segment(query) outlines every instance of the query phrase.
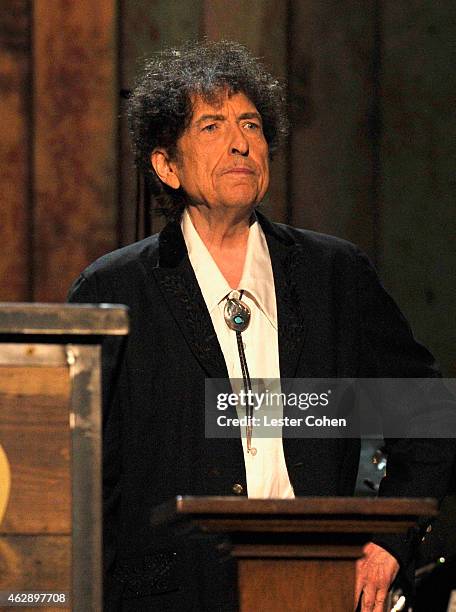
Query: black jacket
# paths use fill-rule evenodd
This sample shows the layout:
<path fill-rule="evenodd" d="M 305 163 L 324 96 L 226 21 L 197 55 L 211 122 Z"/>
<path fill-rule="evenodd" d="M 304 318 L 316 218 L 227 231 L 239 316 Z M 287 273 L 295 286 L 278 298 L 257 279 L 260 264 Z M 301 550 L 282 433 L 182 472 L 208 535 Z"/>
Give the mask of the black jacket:
<path fill-rule="evenodd" d="M 150 508 L 178 495 L 233 495 L 233 484 L 241 484 L 245 493 L 246 480 L 240 440 L 206 440 L 204 434 L 204 377 L 228 377 L 223 356 L 208 312 L 188 258 L 179 223 L 170 223 L 162 232 L 100 258 L 83 272 L 70 291 L 71 302 L 128 304 L 132 331 L 122 347 L 113 339 L 107 341 L 104 354 L 104 450 L 105 556 L 110 592 L 118 591 L 131 598 L 175 589 L 171 569 L 157 586 L 156 565 L 174 563 L 171 548 L 149 527 Z M 270 222 L 258 213 L 270 252 L 277 298 L 280 368 L 282 377 L 439 377 L 432 355 L 414 339 L 406 320 L 380 283 L 368 259 L 356 246 L 339 239 Z M 353 494 L 359 459 L 359 441 L 350 439 L 284 439 L 284 451 L 291 482 L 297 496 L 340 496 Z M 380 495 L 443 497 L 453 464 L 453 444 L 449 442 L 386 440 L 389 463 L 388 475 L 381 484 Z M 410 552 L 410 541 L 390 536 L 380 542 L 406 566 Z"/>

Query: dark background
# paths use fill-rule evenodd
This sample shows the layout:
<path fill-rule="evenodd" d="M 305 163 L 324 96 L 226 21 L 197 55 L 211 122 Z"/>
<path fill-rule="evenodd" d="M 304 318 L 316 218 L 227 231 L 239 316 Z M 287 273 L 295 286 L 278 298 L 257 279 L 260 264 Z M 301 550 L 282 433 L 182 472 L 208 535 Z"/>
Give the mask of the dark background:
<path fill-rule="evenodd" d="M 131 87 L 138 60 L 163 46 L 204 35 L 211 39 L 230 38 L 244 43 L 287 84 L 292 124 L 290 142 L 273 164 L 274 179 L 267 207 L 273 219 L 345 237 L 359 244 L 373 258 L 386 285 L 409 318 L 418 337 L 433 350 L 448 376 L 456 376 L 456 276 L 455 143 L 456 139 L 454 69 L 456 62 L 454 0 L 341 0 L 0 0 L 0 172 L 1 214 L 0 301 L 62 301 L 71 282 L 88 263 L 105 252 L 134 240 L 136 177 L 132 165 L 119 90 Z M 154 232 L 161 224 L 154 219 Z"/>

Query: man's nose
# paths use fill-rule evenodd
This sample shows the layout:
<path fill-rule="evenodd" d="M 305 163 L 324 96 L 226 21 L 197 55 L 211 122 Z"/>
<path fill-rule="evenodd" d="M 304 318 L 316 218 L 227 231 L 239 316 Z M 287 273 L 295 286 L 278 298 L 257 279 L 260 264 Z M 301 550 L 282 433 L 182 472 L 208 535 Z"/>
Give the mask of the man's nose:
<path fill-rule="evenodd" d="M 233 127 L 231 136 L 230 149 L 231 154 L 236 155 L 248 156 L 249 152 L 249 143 L 247 138 L 241 127 L 237 125 Z"/>

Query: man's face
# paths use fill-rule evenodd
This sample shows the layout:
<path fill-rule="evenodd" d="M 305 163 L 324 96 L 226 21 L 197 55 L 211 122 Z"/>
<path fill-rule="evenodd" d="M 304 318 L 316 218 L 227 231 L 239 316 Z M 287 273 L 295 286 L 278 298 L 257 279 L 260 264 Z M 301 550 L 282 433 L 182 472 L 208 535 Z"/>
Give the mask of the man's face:
<path fill-rule="evenodd" d="M 211 208 L 252 207 L 261 201 L 267 191 L 269 179 L 268 146 L 263 133 L 261 117 L 253 103 L 241 92 L 231 95 L 227 93 L 214 105 L 206 103 L 199 96 L 194 100 L 192 121 L 177 143 L 178 156 L 176 161 L 170 163 L 180 185 L 194 204 L 201 204 Z"/>

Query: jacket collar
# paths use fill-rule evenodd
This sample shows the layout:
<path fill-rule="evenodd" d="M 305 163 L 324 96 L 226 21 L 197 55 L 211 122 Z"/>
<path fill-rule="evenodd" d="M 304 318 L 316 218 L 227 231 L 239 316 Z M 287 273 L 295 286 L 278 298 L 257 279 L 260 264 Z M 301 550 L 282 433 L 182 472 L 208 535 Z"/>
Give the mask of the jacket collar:
<path fill-rule="evenodd" d="M 307 312 L 309 302 L 306 298 L 310 290 L 307 284 L 309 276 L 306 272 L 306 260 L 304 249 L 291 236 L 287 227 L 279 224 L 271 223 L 262 213 L 256 213 L 266 237 L 270 254 L 274 278 L 277 306 L 279 354 L 281 378 L 293 378 L 296 374 L 298 363 L 302 350 L 311 313 Z"/>
<path fill-rule="evenodd" d="M 159 235 L 159 254 L 158 261 L 152 271 L 171 312 L 189 346 L 209 377 L 229 378 L 221 349 L 208 311 L 187 254 L 187 250 L 179 222 L 173 221 L 168 224 Z M 294 241 L 286 227 L 272 223 L 258 211 L 257 216 L 267 240 L 273 270 L 277 304 L 280 369 L 282 378 L 291 378 L 295 375 L 305 336 L 305 330 L 308 320 L 306 316 L 306 282 L 305 259 L 302 247 Z"/>

